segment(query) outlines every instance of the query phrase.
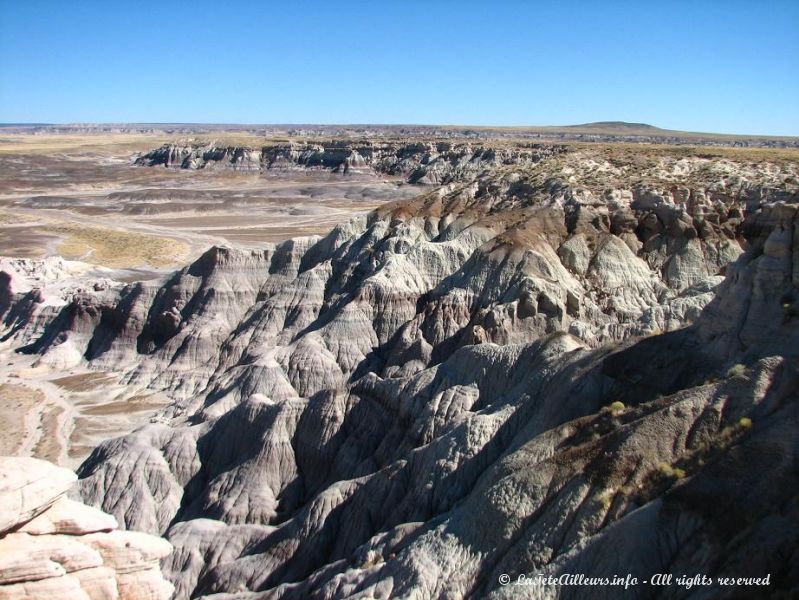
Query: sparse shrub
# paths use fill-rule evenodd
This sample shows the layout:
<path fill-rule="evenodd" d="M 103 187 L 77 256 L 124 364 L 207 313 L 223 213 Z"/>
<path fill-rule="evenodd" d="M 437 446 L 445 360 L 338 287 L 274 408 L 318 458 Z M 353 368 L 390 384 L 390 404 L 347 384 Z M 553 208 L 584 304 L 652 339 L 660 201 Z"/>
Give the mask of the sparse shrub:
<path fill-rule="evenodd" d="M 742 364 L 739 363 L 734 365 L 727 371 L 726 375 L 728 378 L 743 377 L 746 373 L 746 367 Z"/>
<path fill-rule="evenodd" d="M 613 401 L 609 406 L 610 411 L 614 414 L 622 413 L 626 408 L 623 402 L 619 401 Z"/>
<path fill-rule="evenodd" d="M 664 462 L 660 462 L 657 466 L 658 472 L 665 477 L 669 478 L 680 479 L 684 478 L 686 475 L 685 471 L 681 468 L 677 467 L 674 467 L 668 463 Z"/>
<path fill-rule="evenodd" d="M 787 302 L 782 304 L 784 319 L 788 320 L 799 315 L 799 307 L 794 303 Z"/>
<path fill-rule="evenodd" d="M 741 428 L 748 429 L 752 427 L 753 423 L 751 419 L 752 418 L 745 417 L 741 417 L 738 422 L 738 423 Z"/>
<path fill-rule="evenodd" d="M 605 489 L 599 496 L 598 498 L 602 505 L 604 510 L 607 511 L 609 510 L 613 500 L 615 494 L 613 489 Z"/>
<path fill-rule="evenodd" d="M 672 466 L 668 463 L 664 462 L 660 462 L 657 466 L 657 470 L 663 475 L 667 477 L 673 476 L 673 470 Z"/>
<path fill-rule="evenodd" d="M 379 564 L 385 562 L 381 555 L 376 555 L 366 560 L 366 561 L 360 565 L 360 569 L 369 569 Z"/>

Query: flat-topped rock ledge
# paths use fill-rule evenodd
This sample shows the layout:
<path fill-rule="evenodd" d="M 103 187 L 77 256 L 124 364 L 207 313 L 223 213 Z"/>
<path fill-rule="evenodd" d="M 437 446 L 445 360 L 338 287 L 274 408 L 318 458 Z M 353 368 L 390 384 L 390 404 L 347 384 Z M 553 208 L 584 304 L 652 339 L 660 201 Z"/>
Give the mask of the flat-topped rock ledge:
<path fill-rule="evenodd" d="M 87 600 L 166 600 L 173 595 L 173 586 L 163 578 L 158 561 L 172 553 L 172 545 L 162 538 L 138 532 L 118 530 L 118 523 L 113 516 L 65 497 L 77 478 L 73 472 L 42 460 L 20 457 L 0 457 L 0 599 Z"/>

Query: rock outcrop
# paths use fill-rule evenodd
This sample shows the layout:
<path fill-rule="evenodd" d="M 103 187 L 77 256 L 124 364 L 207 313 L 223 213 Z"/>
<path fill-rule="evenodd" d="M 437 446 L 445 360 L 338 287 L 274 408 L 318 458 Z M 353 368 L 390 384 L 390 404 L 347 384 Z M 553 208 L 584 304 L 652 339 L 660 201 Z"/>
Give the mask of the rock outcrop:
<path fill-rule="evenodd" d="M 172 552 L 172 546 L 161 538 L 142 533 L 118 530 L 117 520 L 113 516 L 66 497 L 78 477 L 72 472 L 37 459 L 20 457 L 0 457 L 0 598 L 14 600 L 25 598 L 49 600 L 65 599 L 118 600 L 165 600 L 172 597 L 173 587 L 163 577 L 158 563 Z"/>
<path fill-rule="evenodd" d="M 481 173 L 505 164 L 530 165 L 547 157 L 564 151 L 564 147 L 549 145 L 532 145 L 522 148 L 506 148 L 450 142 L 356 142 L 345 140 L 332 140 L 324 143 L 295 142 L 275 143 L 258 148 L 191 143 L 181 144 L 168 144 L 135 158 L 135 164 L 142 166 L 161 166 L 173 168 L 248 171 L 281 173 L 323 170 L 344 175 L 388 175 L 402 177 L 411 183 L 426 184 L 443 184 L 470 179 Z"/>
<path fill-rule="evenodd" d="M 121 370 L 128 385 L 167 391 L 176 401 L 151 424 L 100 445 L 79 470 L 82 498 L 112 513 L 129 528 L 165 535 L 176 549 L 163 563 L 180 599 L 220 593 L 226 598 L 511 597 L 520 589 L 501 585 L 500 575 L 579 573 L 599 577 L 628 572 L 642 579 L 659 572 L 760 577 L 771 574 L 771 588 L 747 590 L 753 594 L 796 594 L 797 508 L 799 297 L 796 165 L 754 165 L 690 157 L 657 157 L 631 180 L 624 166 L 583 151 L 492 167 L 336 228 L 329 236 L 289 241 L 254 253 L 216 247 L 168 279 L 104 292 L 84 291 L 48 320 L 26 349 L 46 359 L 66 343 L 87 366 Z M 578 588 L 537 588 L 540 597 L 581 597 Z M 717 586 L 703 590 L 707 597 L 733 597 L 739 590 Z M 592 588 L 595 598 L 617 598 L 618 588 Z M 636 597 L 650 597 L 651 588 L 637 588 Z M 683 597 L 675 587 L 663 596 Z"/>
<path fill-rule="evenodd" d="M 112 279 L 111 270 L 77 261 L 69 261 L 57 256 L 40 259 L 21 259 L 0 257 L 0 324 L 2 328 L 1 342 L 13 341 L 18 346 L 23 346 L 39 337 L 49 323 L 57 317 L 65 306 L 69 305 L 74 296 L 89 291 L 96 295 L 119 290 L 122 285 Z"/>

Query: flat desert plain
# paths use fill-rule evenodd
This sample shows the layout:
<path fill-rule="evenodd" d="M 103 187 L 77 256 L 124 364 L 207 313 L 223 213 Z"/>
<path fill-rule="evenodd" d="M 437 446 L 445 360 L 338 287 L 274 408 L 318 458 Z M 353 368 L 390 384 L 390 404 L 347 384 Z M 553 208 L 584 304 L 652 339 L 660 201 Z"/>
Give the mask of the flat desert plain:
<path fill-rule="evenodd" d="M 415 196 L 419 190 L 398 181 L 346 178 L 326 172 L 275 176 L 249 172 L 221 171 L 195 171 L 133 166 L 135 155 L 176 139 L 163 135 L 129 134 L 46 135 L 8 134 L 0 137 L 0 255 L 23 257 L 59 256 L 118 269 L 161 269 L 182 265 L 215 243 L 254 247 L 298 236 L 323 233 L 353 215 L 370 210 L 382 202 Z M 269 140 L 254 136 L 241 135 L 220 142 L 257 146 Z"/>

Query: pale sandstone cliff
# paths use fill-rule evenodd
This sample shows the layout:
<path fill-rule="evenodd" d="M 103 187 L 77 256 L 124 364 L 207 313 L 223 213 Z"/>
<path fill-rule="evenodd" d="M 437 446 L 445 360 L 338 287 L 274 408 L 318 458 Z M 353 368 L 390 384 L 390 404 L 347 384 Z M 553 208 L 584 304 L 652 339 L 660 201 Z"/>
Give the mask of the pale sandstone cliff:
<path fill-rule="evenodd" d="M 80 600 L 165 600 L 172 597 L 174 587 L 163 578 L 158 562 L 172 552 L 171 545 L 159 537 L 136 532 L 119 531 L 116 519 L 112 516 L 66 497 L 78 477 L 72 472 L 33 458 L 17 457 L 0 457 L 0 599 Z"/>

